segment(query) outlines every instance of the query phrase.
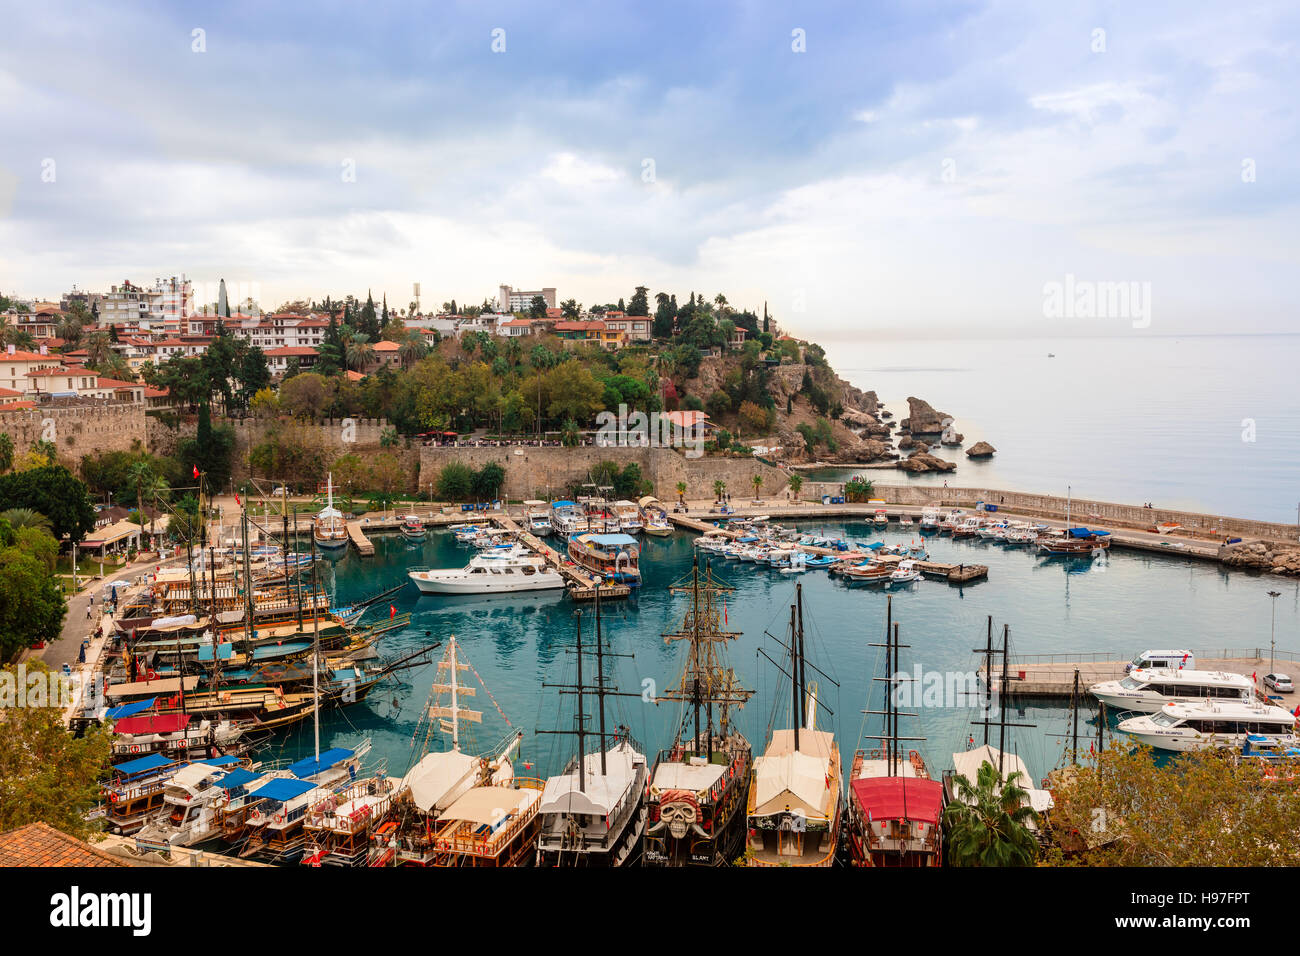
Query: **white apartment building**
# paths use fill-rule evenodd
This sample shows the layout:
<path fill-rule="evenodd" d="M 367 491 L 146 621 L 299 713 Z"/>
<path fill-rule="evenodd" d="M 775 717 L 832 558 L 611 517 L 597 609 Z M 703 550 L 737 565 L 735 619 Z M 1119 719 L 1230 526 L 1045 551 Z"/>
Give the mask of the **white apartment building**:
<path fill-rule="evenodd" d="M 328 319 L 310 315 L 285 314 L 263 314 L 255 318 L 240 319 L 236 317 L 224 321 L 224 325 L 231 334 L 245 338 L 251 345 L 267 351 L 284 348 L 306 348 L 317 349 L 323 344 L 325 333 L 329 324 Z"/>
<path fill-rule="evenodd" d="M 557 308 L 557 301 L 556 288 L 552 287 L 529 291 L 521 290 L 516 290 L 507 285 L 500 285 L 498 299 L 498 308 L 504 312 L 525 312 L 529 310 L 534 297 L 541 296 L 545 302 L 548 308 Z"/>
<path fill-rule="evenodd" d="M 99 321 L 100 325 L 144 322 L 146 328 L 155 318 L 155 307 L 161 317 L 161 291 L 148 290 L 124 280 L 121 286 L 113 286 L 99 304 Z"/>

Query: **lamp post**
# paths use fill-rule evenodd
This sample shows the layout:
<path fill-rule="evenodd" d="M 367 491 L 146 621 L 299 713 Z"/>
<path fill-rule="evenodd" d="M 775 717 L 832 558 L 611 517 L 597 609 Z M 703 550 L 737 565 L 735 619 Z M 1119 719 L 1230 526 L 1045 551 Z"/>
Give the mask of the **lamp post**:
<path fill-rule="evenodd" d="M 1270 642 L 1270 673 L 1274 673 L 1275 632 L 1276 603 L 1276 599 L 1280 596 L 1280 592 L 1271 590 L 1266 593 L 1272 599 L 1272 615 Z"/>

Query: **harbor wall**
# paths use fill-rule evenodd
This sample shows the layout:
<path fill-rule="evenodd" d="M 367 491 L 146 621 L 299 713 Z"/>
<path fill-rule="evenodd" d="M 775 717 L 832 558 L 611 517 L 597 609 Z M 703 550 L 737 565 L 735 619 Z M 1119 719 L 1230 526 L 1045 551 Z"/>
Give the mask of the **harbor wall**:
<path fill-rule="evenodd" d="M 593 467 L 603 461 L 614 461 L 621 469 L 634 462 L 654 487 L 653 494 L 665 502 L 677 499 L 676 483 L 686 482 L 688 500 L 712 499 L 714 481 L 723 480 L 733 498 L 740 500 L 752 497 L 752 476 L 762 475 L 761 497 L 783 496 L 789 476 L 782 470 L 753 459 L 711 457 L 691 459 L 671 448 L 617 448 L 533 446 L 486 447 L 482 446 L 427 446 L 420 448 L 419 479 L 421 489 L 428 489 L 446 464 L 457 461 L 477 470 L 489 462 L 499 462 L 506 471 L 505 497 L 551 499 L 566 492 L 571 485 L 586 481 Z"/>
<path fill-rule="evenodd" d="M 105 402 L 101 404 L 56 405 L 0 412 L 0 430 L 12 438 L 15 455 L 27 452 L 35 442 L 46 439 L 55 443 L 60 461 L 76 472 L 82 456 L 97 451 L 129 451 L 139 443 L 142 447 L 147 438 L 145 409 L 142 404 Z"/>
<path fill-rule="evenodd" d="M 1246 537 L 1295 543 L 1300 536 L 1296 524 L 1265 522 L 1219 515 L 1196 513 L 1071 497 L 1068 501 L 1071 518 L 1081 525 L 1115 523 L 1146 529 L 1158 523 L 1176 522 L 1186 531 L 1214 536 Z M 1067 506 L 1067 497 L 999 489 L 886 484 L 874 481 L 874 496 L 896 505 L 973 508 L 980 501 L 1025 514 L 1063 519 Z M 843 487 L 843 483 L 805 482 L 802 497 L 810 497 L 810 488 Z"/>

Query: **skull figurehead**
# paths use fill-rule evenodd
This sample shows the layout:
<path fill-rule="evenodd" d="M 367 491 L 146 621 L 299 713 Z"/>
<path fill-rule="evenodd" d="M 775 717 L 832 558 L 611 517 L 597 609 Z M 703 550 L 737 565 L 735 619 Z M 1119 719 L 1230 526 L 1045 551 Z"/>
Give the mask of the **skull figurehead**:
<path fill-rule="evenodd" d="M 664 792 L 660 800 L 660 818 L 673 838 L 682 840 L 693 827 L 697 829 L 700 819 L 699 802 L 696 794 L 688 790 L 669 790 Z"/>

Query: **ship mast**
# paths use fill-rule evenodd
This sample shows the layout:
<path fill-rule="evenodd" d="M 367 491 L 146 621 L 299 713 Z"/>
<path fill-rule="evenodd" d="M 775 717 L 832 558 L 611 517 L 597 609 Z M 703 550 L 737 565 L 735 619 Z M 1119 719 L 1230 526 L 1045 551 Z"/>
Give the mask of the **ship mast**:
<path fill-rule="evenodd" d="M 720 706 L 718 738 L 725 739 L 729 733 L 731 707 L 742 708 L 754 692 L 741 686 L 732 668 L 724 666 L 718 649 L 741 635 L 720 627 L 718 597 L 735 590 L 714 577 L 708 567 L 701 578 L 697 555 L 694 561 L 689 585 L 673 585 L 669 590 L 674 594 L 690 593 L 691 603 L 680 630 L 663 634 L 666 645 L 679 640 L 690 641 L 690 652 L 679 685 L 666 691 L 663 699 L 690 701 L 694 711 L 695 751 L 705 750 L 711 761 L 713 752 L 713 704 Z M 701 705 L 705 708 L 705 725 L 701 727 L 700 714 Z M 680 744 L 682 727 L 679 727 L 675 743 Z"/>

